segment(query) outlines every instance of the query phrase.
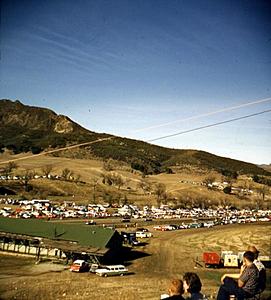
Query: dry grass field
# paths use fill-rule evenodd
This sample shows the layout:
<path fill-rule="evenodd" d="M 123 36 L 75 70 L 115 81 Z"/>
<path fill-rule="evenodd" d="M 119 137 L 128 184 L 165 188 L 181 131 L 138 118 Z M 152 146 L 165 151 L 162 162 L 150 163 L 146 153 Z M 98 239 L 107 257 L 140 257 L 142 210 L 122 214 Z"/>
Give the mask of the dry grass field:
<path fill-rule="evenodd" d="M 202 173 L 183 171 L 179 171 L 175 174 L 168 174 L 150 175 L 143 178 L 139 172 L 132 171 L 129 165 L 122 163 L 116 163 L 113 172 L 121 176 L 124 183 L 121 187 L 106 185 L 102 183 L 102 174 L 106 173 L 101 160 L 89 159 L 79 159 L 60 157 L 55 157 L 47 155 L 39 156 L 33 156 L 28 153 L 16 155 L 11 155 L 7 152 L 0 154 L 0 168 L 4 166 L 4 163 L 14 158 L 18 168 L 13 171 L 13 175 L 23 175 L 26 170 L 30 170 L 40 175 L 44 175 L 42 169 L 46 166 L 53 166 L 51 175 L 61 175 L 62 171 L 66 168 L 72 171 L 75 177 L 80 176 L 80 180 L 85 183 L 60 180 L 38 179 L 33 179 L 28 183 L 33 187 L 33 191 L 28 193 L 24 191 L 24 186 L 17 181 L 4 181 L 0 182 L 1 185 L 17 189 L 18 196 L 22 196 L 28 198 L 46 198 L 56 201 L 73 201 L 83 203 L 91 202 L 93 199 L 93 182 L 97 179 L 96 196 L 96 200 L 100 202 L 106 201 L 105 196 L 111 195 L 115 199 L 122 199 L 127 198 L 129 202 L 141 205 L 156 205 L 157 201 L 156 196 L 154 192 L 156 184 L 161 183 L 165 184 L 167 194 L 173 199 L 200 199 L 216 205 L 220 203 L 230 203 L 234 205 L 247 207 L 249 204 L 253 204 L 255 200 L 259 195 L 255 192 L 251 197 L 241 199 L 234 195 L 228 195 L 220 191 L 210 190 L 200 184 L 210 173 L 218 181 L 222 180 L 221 174 L 214 172 Z M 150 184 L 152 191 L 152 195 L 143 192 L 139 185 L 142 180 Z M 243 186 L 249 182 L 241 179 L 234 184 Z M 267 202 L 270 197 L 268 192 L 265 197 Z M 17 160 L 28 156 L 32 156 L 30 158 L 16 161 Z M 250 182 L 249 185 L 257 187 L 257 184 Z"/>
<path fill-rule="evenodd" d="M 201 258 L 203 251 L 219 251 L 224 250 L 243 251 L 251 244 L 256 245 L 261 251 L 261 255 L 271 255 L 270 250 L 271 223 L 267 224 L 248 224 L 221 226 L 208 229 L 206 228 L 167 232 L 154 232 L 154 237 L 150 239 L 146 245 L 135 248 L 126 262 L 131 274 L 123 277 L 113 277 L 101 278 L 93 274 L 84 273 L 78 274 L 72 273 L 67 270 L 67 266 L 45 262 L 36 265 L 33 259 L 0 254 L 0 299 L 44 299 L 48 300 L 63 299 L 76 299 L 115 300 L 160 299 L 160 294 L 167 292 L 167 287 L 171 278 L 181 278 L 183 273 L 188 271 L 197 272 L 202 280 L 203 284 L 203 291 L 210 299 L 214 298 L 218 289 L 221 275 L 226 272 L 238 272 L 238 269 L 207 269 L 199 266 L 195 267 L 195 257 Z M 271 296 L 270 283 L 262 298 L 267 299 Z M 141 255 L 141 258 L 134 259 L 138 254 L 135 250 L 147 255 Z M 268 269 L 268 277 L 270 281 L 270 269 Z"/>

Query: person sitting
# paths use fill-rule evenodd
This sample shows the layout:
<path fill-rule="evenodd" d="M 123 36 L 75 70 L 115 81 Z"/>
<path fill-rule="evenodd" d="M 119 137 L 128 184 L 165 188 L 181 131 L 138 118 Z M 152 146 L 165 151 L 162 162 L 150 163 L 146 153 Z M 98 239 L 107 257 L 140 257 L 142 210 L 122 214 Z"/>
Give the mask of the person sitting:
<path fill-rule="evenodd" d="M 167 299 L 184 300 L 184 298 L 182 296 L 183 292 L 184 294 L 183 281 L 178 279 L 173 279 L 170 284 L 169 288 L 168 289 L 168 294 L 162 294 L 160 299 Z"/>
<path fill-rule="evenodd" d="M 172 300 L 184 300 L 184 298 L 182 296 L 184 292 L 183 283 L 183 281 L 178 279 L 173 279 L 171 282 L 171 283 L 168 290 L 168 297 L 164 298 L 163 296 L 163 299 Z"/>
<path fill-rule="evenodd" d="M 250 251 L 254 253 L 254 260 L 253 262 L 257 268 L 259 272 L 259 287 L 258 285 L 259 292 L 261 292 L 265 290 L 266 286 L 266 271 L 265 267 L 261 261 L 259 260 L 258 259 L 259 252 L 255 246 L 249 246 L 248 249 L 248 251 Z"/>
<path fill-rule="evenodd" d="M 196 273 L 190 272 L 188 272 L 184 274 L 183 278 L 184 286 L 184 290 L 186 293 L 190 293 L 190 297 L 185 299 L 193 300 L 197 300 L 204 299 L 204 297 L 202 293 L 200 292 L 201 290 L 202 284 L 199 277 Z"/>
<path fill-rule="evenodd" d="M 222 276 L 221 280 L 222 284 L 219 289 L 217 297 L 217 300 L 228 300 L 230 295 L 235 295 L 238 300 L 243 300 L 244 298 L 248 298 L 253 296 L 258 292 L 259 278 L 259 272 L 257 268 L 253 262 L 254 260 L 254 253 L 250 251 L 246 251 L 243 256 L 243 264 L 239 274 L 226 274 Z"/>

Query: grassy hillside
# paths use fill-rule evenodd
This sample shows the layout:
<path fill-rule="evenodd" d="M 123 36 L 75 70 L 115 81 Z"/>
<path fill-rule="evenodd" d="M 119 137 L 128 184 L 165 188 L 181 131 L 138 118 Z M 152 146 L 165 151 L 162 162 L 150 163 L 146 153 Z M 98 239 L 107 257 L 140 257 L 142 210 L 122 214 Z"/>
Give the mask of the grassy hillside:
<path fill-rule="evenodd" d="M 33 156 L 29 159 L 17 161 L 17 168 L 12 171 L 12 176 L 23 176 L 28 169 L 35 174 L 44 175 L 43 170 L 44 166 L 52 166 L 50 173 L 52 176 L 61 175 L 64 169 L 70 169 L 73 173 L 73 177 L 78 179 L 73 180 L 40 178 L 34 178 L 30 179 L 26 188 L 24 180 L 0 180 L 0 189 L 5 188 L 14 192 L 20 198 L 22 197 L 30 199 L 37 198 L 54 200 L 58 202 L 69 201 L 80 203 L 132 203 L 139 205 L 157 205 L 157 200 L 156 189 L 158 184 L 163 184 L 165 187 L 166 196 L 161 199 L 162 203 L 166 203 L 170 205 L 191 206 L 205 206 L 232 205 L 238 207 L 244 207 L 255 208 L 258 202 L 265 207 L 269 207 L 270 195 L 267 188 L 265 192 L 265 201 L 262 200 L 262 196 L 257 190 L 263 186 L 261 184 L 250 181 L 247 176 L 242 176 L 232 183 L 234 187 L 239 187 L 248 188 L 254 190 L 252 195 L 225 194 L 222 190 L 209 189 L 201 184 L 210 175 L 214 177 L 217 182 L 222 181 L 223 176 L 217 172 L 205 172 L 198 173 L 187 170 L 179 171 L 174 174 L 170 174 L 164 173 L 142 177 L 142 173 L 138 171 L 134 171 L 128 164 L 113 161 L 111 170 L 106 170 L 103 161 L 95 159 L 84 159 L 60 157 L 53 157 L 48 155 L 40 156 Z M 104 177 L 109 174 L 114 174 L 122 179 L 122 185 L 110 184 L 103 181 Z M 7 161 L 12 158 L 22 158 L 30 154 L 9 155 L 4 153 L 0 155 L 0 163 Z M 149 187 L 149 189 L 144 190 L 143 187 Z"/>
<path fill-rule="evenodd" d="M 227 176 L 231 176 L 237 173 L 242 174 L 263 175 L 270 176 L 270 172 L 253 164 L 227 158 L 220 157 L 203 151 L 191 150 L 183 150 L 164 148 L 141 141 L 112 136 L 112 139 L 96 143 L 89 146 L 85 146 L 85 150 L 80 152 L 80 158 L 88 158 L 92 157 L 104 160 L 111 158 L 115 160 L 129 164 L 133 169 L 138 170 L 145 174 L 158 174 L 162 172 L 171 172 L 170 168 L 181 169 L 184 167 L 190 166 L 194 168 L 206 170 L 214 170 Z M 110 137 L 110 135 L 97 133 L 87 130 L 74 122 L 65 116 L 59 115 L 48 109 L 35 107 L 24 105 L 20 102 L 3 99 L 0 103 L 0 150 L 6 148 L 12 150 L 14 154 L 30 151 L 35 154 L 49 149 L 53 149 L 75 144 L 93 141 L 101 138 Z M 65 156 L 65 152 L 58 152 L 57 156 Z M 78 158 L 78 149 L 75 152 Z"/>

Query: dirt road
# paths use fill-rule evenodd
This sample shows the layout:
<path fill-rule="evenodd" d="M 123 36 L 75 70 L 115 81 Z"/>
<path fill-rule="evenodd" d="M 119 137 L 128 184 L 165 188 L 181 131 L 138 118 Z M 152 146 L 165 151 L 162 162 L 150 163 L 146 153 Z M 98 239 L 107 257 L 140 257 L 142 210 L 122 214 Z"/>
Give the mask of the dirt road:
<path fill-rule="evenodd" d="M 4 255 L 0 255 L 0 299 L 44 299 L 48 300 L 63 299 L 73 299 L 118 300 L 159 299 L 161 294 L 166 292 L 170 279 L 182 277 L 183 273 L 187 271 L 193 271 L 198 273 L 203 283 L 203 292 L 211 298 L 215 297 L 218 288 L 221 275 L 226 272 L 238 272 L 238 269 L 205 269 L 195 265 L 195 257 L 201 258 L 203 251 L 213 251 L 230 250 L 238 252 L 246 249 L 249 244 L 257 245 L 263 255 L 271 255 L 270 248 L 271 224 L 243 224 L 216 227 L 209 229 L 195 229 L 167 232 L 154 232 L 154 237 L 144 246 L 137 248 L 143 254 L 139 259 L 127 261 L 128 267 L 132 274 L 122 277 L 113 277 L 101 278 L 93 274 L 84 273 L 78 274 L 69 272 L 66 266 L 47 263 L 35 264 L 33 259 Z M 265 293 L 263 299 L 271 296 L 270 285 Z M 270 269 L 268 275 L 270 279 Z"/>

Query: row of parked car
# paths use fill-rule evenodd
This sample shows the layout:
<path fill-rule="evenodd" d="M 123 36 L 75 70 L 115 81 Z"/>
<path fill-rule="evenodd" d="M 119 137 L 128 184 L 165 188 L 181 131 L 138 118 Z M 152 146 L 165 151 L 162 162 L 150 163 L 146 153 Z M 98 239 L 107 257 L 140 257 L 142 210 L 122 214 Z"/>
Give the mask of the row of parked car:
<path fill-rule="evenodd" d="M 101 266 L 97 264 L 90 264 L 84 260 L 78 259 L 73 262 L 73 263 L 70 267 L 70 271 L 73 272 L 90 272 L 102 277 L 113 276 L 122 276 L 126 274 L 128 274 L 128 269 L 123 265 L 109 265 Z"/>
<path fill-rule="evenodd" d="M 169 231 L 182 229 L 197 228 L 205 227 L 209 228 L 214 226 L 216 225 L 214 221 L 209 221 L 207 222 L 203 222 L 187 223 L 183 223 L 179 225 L 174 224 L 166 225 L 158 225 L 153 227 L 154 230 L 161 231 Z"/>

